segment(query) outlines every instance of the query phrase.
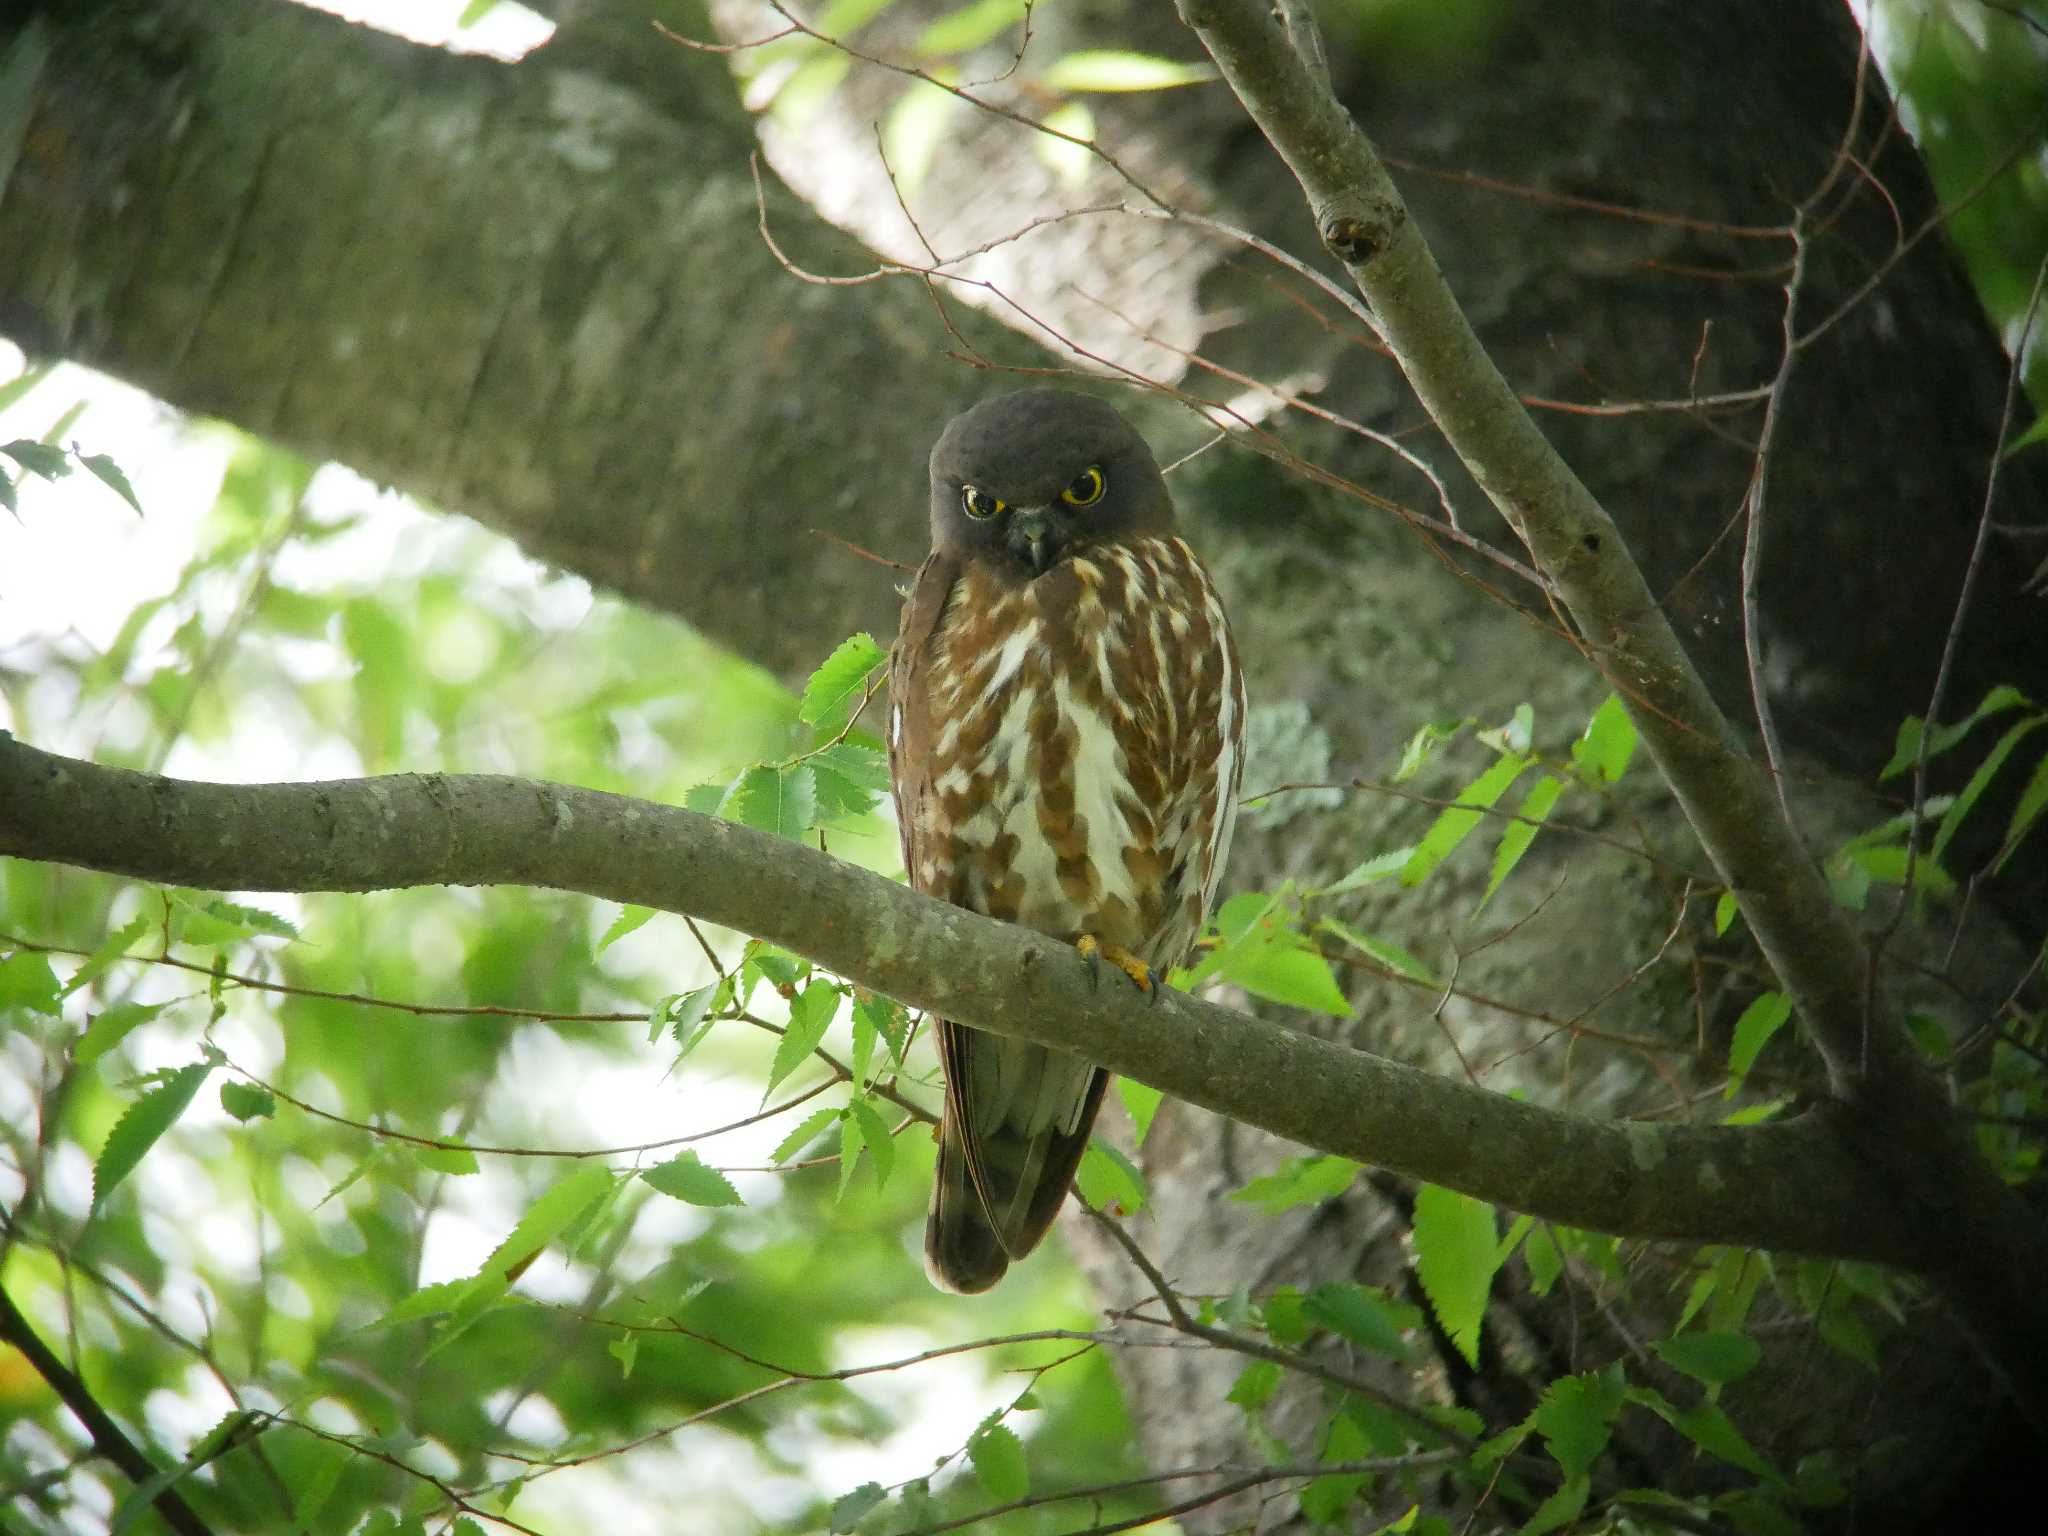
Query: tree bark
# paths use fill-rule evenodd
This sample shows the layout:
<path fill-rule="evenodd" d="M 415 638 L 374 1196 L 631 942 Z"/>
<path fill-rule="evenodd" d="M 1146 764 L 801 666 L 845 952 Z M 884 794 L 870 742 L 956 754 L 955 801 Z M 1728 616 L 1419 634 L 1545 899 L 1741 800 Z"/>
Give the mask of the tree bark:
<path fill-rule="evenodd" d="M 12 333 L 470 512 L 544 557 L 692 621 L 787 676 L 855 627 L 890 627 L 888 581 L 807 534 L 821 526 L 905 561 L 922 549 L 922 457 L 939 422 L 982 383 L 933 363 L 953 342 L 911 284 L 808 288 L 765 256 L 754 228 L 747 131 L 715 66 L 675 48 L 624 45 L 610 6 L 519 67 L 437 58 L 280 5 L 106 2 L 45 7 L 46 53 L 0 212 L 0 312 Z M 1768 384 L 1779 363 L 1787 242 L 1767 236 L 1820 181 L 1857 99 L 1854 29 L 1832 3 L 1603 3 L 1521 6 L 1455 56 L 1395 30 L 1332 36 L 1333 69 L 1507 380 L 1523 394 L 1579 402 L 1685 399 Z M 1774 441 L 1760 604 L 1766 678 L 1794 759 L 1794 805 L 1819 850 L 1897 810 L 1826 783 L 1827 764 L 1867 783 L 1904 715 L 1925 709 L 1996 436 L 2004 357 L 1937 237 L 1922 241 L 1797 364 Z M 1228 594 L 1257 707 L 1247 788 L 1378 775 L 1423 721 L 1534 706 L 1540 741 L 1557 746 L 1603 692 L 1567 642 L 1351 500 L 1225 450 L 1196 459 L 1173 479 L 1184 518 Z M 1480 927 L 1471 920 L 1485 872 L 1447 869 L 1418 893 L 1365 887 L 1345 916 L 1457 970 L 1461 991 L 1441 1005 L 1360 973 L 1339 1039 L 1450 1074 L 1521 1051 L 1485 1082 L 1603 1111 L 1642 1103 L 1639 1059 L 1589 1042 L 1526 1052 L 1539 1027 L 1486 996 L 1672 1045 L 1704 1039 L 1709 1072 L 1753 987 L 1715 947 L 1681 872 L 1703 864 L 1656 795 L 1605 811 L 1610 832 L 1639 817 L 1663 866 L 1543 838 Z M 1542 414 L 1543 428 L 1608 507 L 1725 708 L 1745 700 L 1737 517 L 1760 421 L 1750 413 Z M 1195 1291 L 1355 1277 L 1401 1284 L 1405 1190 L 1385 1180 L 1275 1222 L 1222 1196 L 1294 1148 L 1182 1106 L 1168 1106 L 1143 1150 L 1154 1197 L 1144 1241 L 1167 1273 Z M 1408 440 L 1438 470 L 1471 527 L 1500 530 L 1384 360 L 1340 317 L 1310 317 L 1245 258 L 1145 275 L 1181 286 L 1179 313 L 1237 316 L 1203 352 Z M 1319 242 L 1296 192 L 1228 97 L 1217 90 L 1131 104 L 1132 122 L 1176 148 L 1185 199 L 1310 254 Z M 1430 813 L 1384 797 L 1324 791 L 1279 797 L 1242 819 L 1233 888 L 1326 882 L 1361 857 L 1409 842 Z M 1786 1459 L 1862 1423 L 1980 1427 L 1983 1384 L 1926 1330 L 1892 1348 L 1881 1382 L 1829 1381 L 1816 1426 L 1781 1412 L 1766 1452 Z M 1846 301 L 1932 205 L 1912 149 L 1894 132 L 1828 222 L 1815 229 L 1799 311 L 1809 324 Z M 1510 1351 L 1470 1373 L 1443 1350 L 1442 1390 L 1510 1422 L 1526 1378 L 1598 1361 L 1613 1335 L 1589 1304 L 1541 1302 L 1508 1288 L 1488 1322 Z M 1158 1465 L 1244 1457 L 1228 1357 L 1136 1350 L 1125 1381 Z M 1995 540 L 1950 690 L 1951 718 L 1999 681 L 2048 697 L 2048 627 L 2017 592 L 2030 563 Z M 1981 1021 L 2025 958 L 1980 920 L 1945 978 L 1912 999 L 1958 1036 Z M 1432 504 L 1413 471 L 1342 434 L 1287 429 L 1289 448 L 1381 494 Z M 854 272 L 869 260 L 770 184 L 770 217 L 784 246 L 809 266 Z M 1962 1453 L 1938 1467 L 1896 1458 L 1866 1496 L 1939 1501 Z M 1106 1298 L 1132 1297 L 1133 1271 L 1083 1230 L 1076 1236 Z M 2024 458 L 2009 466 L 2002 521 L 2043 506 L 2041 479 Z M 1166 459 L 1201 440 L 1184 420 L 1137 407 Z M 2040 860 L 2003 888 L 2006 910 L 2039 919 Z M 1279 1432 L 1314 1423 L 1316 1390 L 1271 1410 Z M 1114 304 L 1118 264 L 1071 257 Z M 1647 1475 L 1683 1476 L 1667 1447 L 1642 1445 Z M 997 347 L 989 323 L 953 307 L 975 348 Z M 1222 1529 L 1251 1504 L 1191 1516 Z M 1617 218 L 1564 197 L 1650 211 Z M 858 381 L 887 377 L 887 410 Z"/>

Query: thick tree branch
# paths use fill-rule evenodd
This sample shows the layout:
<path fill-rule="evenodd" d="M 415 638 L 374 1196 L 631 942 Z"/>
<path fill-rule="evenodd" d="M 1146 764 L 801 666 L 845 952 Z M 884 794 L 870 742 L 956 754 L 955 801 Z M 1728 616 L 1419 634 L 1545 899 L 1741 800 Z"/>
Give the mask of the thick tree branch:
<path fill-rule="evenodd" d="M 1383 163 L 1366 137 L 1297 48 L 1273 8 L 1256 0 L 1178 0 L 1180 8 L 1245 108 L 1299 181 L 1325 245 L 1353 277 L 1418 399 L 1557 588 L 1599 666 L 1616 687 L 1709 856 L 1738 897 L 1746 920 L 1827 1063 L 1848 1141 L 1868 1163 L 1863 1176 L 1915 1208 L 1952 1243 L 1938 1278 L 2039 1422 L 2048 1423 L 2048 1321 L 2040 1320 L 2035 1289 L 2048 1264 L 2048 1229 L 1992 1174 L 1948 1110 L 1945 1095 L 1870 981 L 1875 963 L 1780 808 L 1768 776 L 1745 751 L 1704 685 L 1604 508 L 1537 429 L 1475 335 Z"/>
<path fill-rule="evenodd" d="M 1824 1113 L 1789 1123 L 1744 1129 L 1599 1121 L 1506 1098 L 1174 992 L 1150 1003 L 1132 989 L 1100 984 L 1067 945 L 937 901 L 791 841 L 672 807 L 548 783 L 485 775 L 412 775 L 300 784 L 224 785 L 169 779 L 47 755 L 0 733 L 0 853 L 221 890 L 364 891 L 429 884 L 519 884 L 563 889 L 695 916 L 768 939 L 905 1003 L 993 1031 L 1076 1052 L 1190 1101 L 1310 1146 L 1411 1174 L 1564 1223 L 1642 1237 L 1754 1245 L 1927 1268 L 1939 1261 L 1915 1212 L 1883 1199 Z"/>

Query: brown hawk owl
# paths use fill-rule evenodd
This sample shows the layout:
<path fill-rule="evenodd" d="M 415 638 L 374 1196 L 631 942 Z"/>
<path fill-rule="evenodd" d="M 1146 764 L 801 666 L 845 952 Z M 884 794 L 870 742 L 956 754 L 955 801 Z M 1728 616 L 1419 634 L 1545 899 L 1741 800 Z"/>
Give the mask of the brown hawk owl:
<path fill-rule="evenodd" d="M 1245 705 L 1240 669 L 1222 606 L 1203 566 L 1173 530 L 1173 507 L 1160 470 L 1144 442 L 1109 405 L 1069 391 L 1032 389 L 987 400 L 949 423 L 930 456 L 932 550 L 907 597 L 891 664 L 890 756 L 905 866 L 913 888 L 996 918 L 1018 922 L 1109 959 L 1144 987 L 1185 956 L 1204 923 L 1225 862 L 1235 817 Z M 1064 1201 L 1089 1135 L 1109 1074 L 1071 1056 L 939 1020 L 935 1028 L 947 1085 L 935 1184 L 926 1231 L 926 1267 L 935 1284 L 960 1293 L 986 1290 L 1040 1241 Z"/>

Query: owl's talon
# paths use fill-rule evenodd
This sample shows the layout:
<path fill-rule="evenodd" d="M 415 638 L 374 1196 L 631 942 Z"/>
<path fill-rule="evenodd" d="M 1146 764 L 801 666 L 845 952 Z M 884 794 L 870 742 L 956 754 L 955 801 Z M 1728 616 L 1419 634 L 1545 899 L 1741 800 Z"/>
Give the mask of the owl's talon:
<path fill-rule="evenodd" d="M 1092 979 L 1099 979 L 1101 964 L 1105 960 L 1127 976 L 1156 1003 L 1160 993 L 1154 973 L 1146 962 L 1122 947 L 1104 942 L 1092 935 L 1083 935 L 1076 943 L 1076 947 L 1089 964 Z"/>

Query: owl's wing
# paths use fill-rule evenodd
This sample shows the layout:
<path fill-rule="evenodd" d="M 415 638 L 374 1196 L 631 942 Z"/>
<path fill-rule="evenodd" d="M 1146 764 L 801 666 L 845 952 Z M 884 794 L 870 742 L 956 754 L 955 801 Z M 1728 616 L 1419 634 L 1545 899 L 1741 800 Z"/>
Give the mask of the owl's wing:
<path fill-rule="evenodd" d="M 892 785 L 907 881 L 913 889 L 944 896 L 921 878 L 936 806 L 932 780 L 932 723 L 928 679 L 933 644 L 961 571 L 958 561 L 934 552 L 919 569 L 902 609 L 898 635 L 890 658 L 888 746 Z"/>

